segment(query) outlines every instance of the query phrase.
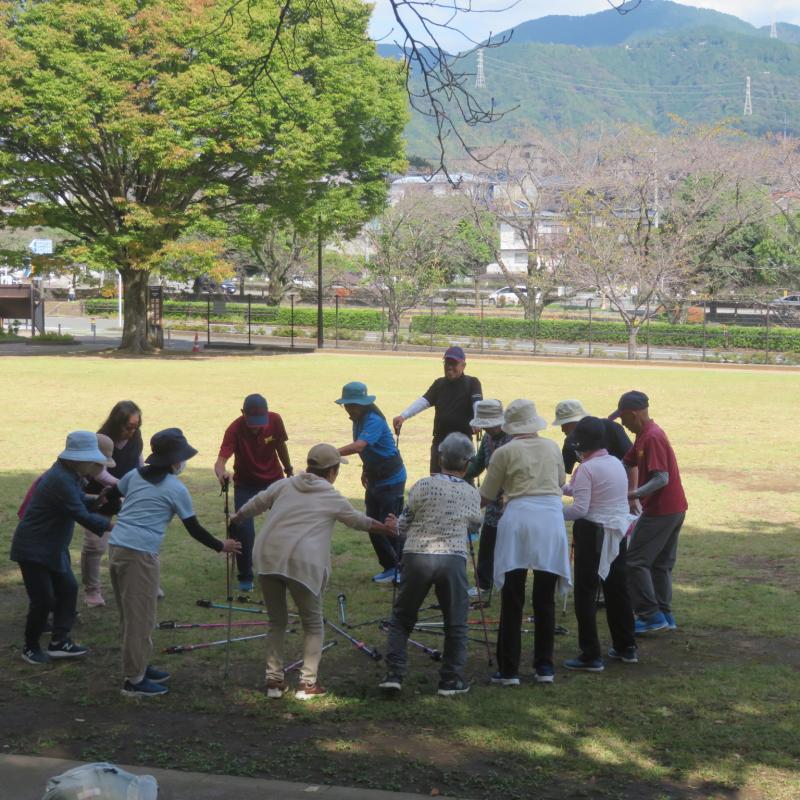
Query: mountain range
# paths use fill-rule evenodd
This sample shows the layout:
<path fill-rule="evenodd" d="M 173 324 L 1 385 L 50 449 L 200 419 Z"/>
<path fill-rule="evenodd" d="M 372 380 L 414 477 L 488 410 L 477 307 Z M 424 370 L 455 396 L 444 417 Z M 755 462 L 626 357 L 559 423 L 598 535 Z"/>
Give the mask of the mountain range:
<path fill-rule="evenodd" d="M 492 38 L 493 43 L 508 38 L 505 44 L 483 48 L 486 89 L 475 87 L 476 53 L 464 54 L 458 64 L 469 77 L 466 84 L 481 104 L 509 112 L 495 122 L 463 129 L 468 144 L 480 146 L 510 138 L 531 127 L 546 132 L 597 125 L 634 124 L 665 132 L 676 124 L 676 117 L 694 123 L 725 122 L 748 133 L 800 135 L 800 26 L 777 22 L 777 39 L 770 38 L 770 26 L 758 28 L 734 16 L 662 0 L 646 0 L 624 15 L 612 9 L 584 16 L 553 15 L 532 20 Z M 423 115 L 414 112 L 406 131 L 409 154 L 427 158 L 437 155 L 433 126 Z M 403 54 L 397 46 L 380 44 L 377 48 L 382 55 L 396 58 Z M 746 79 L 750 76 L 752 115 L 744 115 Z"/>

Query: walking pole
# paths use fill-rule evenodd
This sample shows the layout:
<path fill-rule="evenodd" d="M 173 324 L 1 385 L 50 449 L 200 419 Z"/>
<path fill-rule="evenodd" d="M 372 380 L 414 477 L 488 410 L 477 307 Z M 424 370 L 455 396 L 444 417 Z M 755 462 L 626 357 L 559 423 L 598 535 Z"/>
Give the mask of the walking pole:
<path fill-rule="evenodd" d="M 399 582 L 400 562 L 400 556 L 396 548 L 395 555 L 394 577 L 393 582 L 392 605 L 392 610 L 394 609 L 396 600 L 397 590 Z M 399 430 L 396 434 L 396 448 L 399 456 L 400 454 L 399 445 L 400 433 Z M 399 535 L 397 538 L 397 546 L 399 546 L 400 540 Z M 400 513 L 402 513 L 402 509 L 400 509 Z"/>
<path fill-rule="evenodd" d="M 231 553 L 226 553 L 226 591 L 228 607 L 227 610 L 227 639 L 229 644 L 231 640 L 232 615 L 233 607 L 233 598 L 231 585 L 232 561 Z M 226 477 L 223 482 L 222 493 L 224 496 L 224 509 L 226 538 L 230 538 L 229 485 L 229 478 Z M 224 678 L 227 680 L 229 672 L 230 656 L 230 650 L 228 647 L 226 654 L 224 673 Z"/>
<path fill-rule="evenodd" d="M 322 621 L 334 631 L 353 644 L 359 650 L 376 662 L 380 661 L 383 657 L 376 648 L 371 648 L 361 641 L 352 636 L 338 626 L 326 619 Z"/>
<path fill-rule="evenodd" d="M 229 606 L 228 604 L 222 604 L 209 600 L 201 599 L 196 601 L 196 605 L 200 607 L 207 608 L 221 609 L 228 610 Z M 240 612 L 264 615 L 268 615 L 266 610 L 250 608 L 245 608 L 237 606 L 230 606 L 231 610 Z"/>
<path fill-rule="evenodd" d="M 196 629 L 201 629 L 224 628 L 232 627 L 236 628 L 241 627 L 259 627 L 272 625 L 267 621 L 247 621 L 208 623 L 182 623 L 174 621 L 163 621 L 156 624 L 156 629 L 161 630 Z"/>
<path fill-rule="evenodd" d="M 442 660 L 442 655 L 441 651 L 429 647 L 418 641 L 408 638 L 407 643 L 419 649 L 433 660 L 439 662 Z M 386 621 L 382 621 L 378 628 L 387 634 L 389 630 L 389 626 Z"/>
<path fill-rule="evenodd" d="M 486 621 L 484 613 L 484 608 L 482 599 L 477 567 L 477 563 L 474 550 L 474 546 L 469 531 L 467 537 L 473 568 L 476 585 L 480 615 L 487 655 L 487 661 L 489 668 L 493 668 L 493 660 L 490 646 Z"/>
<path fill-rule="evenodd" d="M 346 605 L 346 596 L 343 592 L 337 595 L 337 601 L 340 621 L 342 625 L 347 626 Z"/>
<path fill-rule="evenodd" d="M 204 643 L 183 645 L 177 645 L 165 648 L 162 652 L 166 654 L 180 654 L 206 648 L 225 645 L 235 642 L 247 641 L 266 638 L 267 634 L 263 633 L 246 636 L 230 638 Z"/>
<path fill-rule="evenodd" d="M 291 663 L 283 669 L 284 674 L 288 674 L 290 672 L 298 669 L 302 667 L 304 662 L 303 658 Z M 324 645 L 321 650 L 321 653 L 323 653 L 327 650 L 333 647 L 337 644 L 337 640 L 332 640 Z"/>

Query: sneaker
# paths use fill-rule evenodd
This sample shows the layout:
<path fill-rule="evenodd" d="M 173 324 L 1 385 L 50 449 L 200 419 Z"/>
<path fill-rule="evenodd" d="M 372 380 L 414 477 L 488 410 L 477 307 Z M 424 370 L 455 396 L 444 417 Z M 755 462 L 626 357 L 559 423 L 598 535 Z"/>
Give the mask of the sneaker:
<path fill-rule="evenodd" d="M 473 586 L 468 589 L 468 597 L 472 599 L 477 599 L 479 596 L 479 591 L 477 587 Z"/>
<path fill-rule="evenodd" d="M 160 683 L 150 680 L 145 677 L 139 682 L 134 684 L 128 680 L 125 681 L 122 691 L 123 695 L 131 697 L 152 697 L 166 694 L 170 690 Z"/>
<path fill-rule="evenodd" d="M 385 690 L 400 691 L 402 688 L 402 676 L 395 673 L 387 673 L 383 679 L 379 684 L 379 688 Z"/>
<path fill-rule="evenodd" d="M 253 591 L 254 585 L 252 581 L 239 581 L 238 585 L 239 587 L 239 591 L 245 593 L 249 593 Z"/>
<path fill-rule="evenodd" d="M 326 690 L 317 682 L 312 684 L 301 682 L 298 686 L 295 696 L 298 699 L 303 700 L 307 700 L 326 695 Z"/>
<path fill-rule="evenodd" d="M 107 605 L 99 590 L 95 592 L 89 592 L 85 594 L 84 601 L 85 605 L 89 607 L 101 607 Z"/>
<path fill-rule="evenodd" d="M 440 696 L 453 696 L 468 693 L 470 688 L 468 683 L 466 683 L 462 678 L 457 678 L 439 682 L 437 693 Z"/>
<path fill-rule="evenodd" d="M 66 639 L 60 642 L 49 642 L 47 653 L 50 658 L 72 658 L 84 656 L 89 652 L 88 648 L 82 646 L 74 643 L 70 639 Z"/>
<path fill-rule="evenodd" d="M 157 668 L 151 665 L 148 665 L 145 672 L 145 679 L 153 682 L 162 684 L 168 682 L 171 676 L 169 672 Z"/>
<path fill-rule="evenodd" d="M 665 619 L 667 623 L 668 630 L 677 630 L 677 626 L 674 615 L 670 612 L 662 612 Z"/>
<path fill-rule="evenodd" d="M 554 668 L 550 665 L 541 665 L 536 667 L 535 666 L 534 674 L 535 680 L 539 683 L 554 683 Z"/>
<path fill-rule="evenodd" d="M 22 659 L 28 663 L 34 665 L 41 665 L 49 663 L 49 658 L 47 654 L 42 651 L 39 647 L 34 648 L 28 647 L 24 647 L 21 653 Z"/>
<path fill-rule="evenodd" d="M 270 699 L 280 699 L 288 690 L 287 684 L 282 680 L 278 680 L 268 679 L 267 684 L 267 697 Z"/>
<path fill-rule="evenodd" d="M 594 659 L 588 659 L 581 655 L 575 658 L 564 661 L 563 664 L 567 669 L 578 671 L 595 672 L 600 672 L 604 670 L 604 665 L 602 659 L 598 658 Z"/>
<path fill-rule="evenodd" d="M 372 581 L 378 584 L 390 584 L 394 582 L 396 569 L 393 567 L 377 574 L 372 577 Z"/>
<path fill-rule="evenodd" d="M 642 616 L 636 619 L 635 624 L 635 635 L 641 635 L 656 631 L 663 630 L 668 628 L 668 621 L 662 613 L 659 611 L 647 616 Z"/>
<path fill-rule="evenodd" d="M 619 651 L 614 648 L 609 649 L 608 653 L 608 657 L 615 660 L 619 660 L 625 663 L 638 663 L 639 659 L 638 654 L 638 650 L 635 646 L 631 646 Z"/>
<path fill-rule="evenodd" d="M 504 686 L 520 686 L 520 680 L 518 676 L 504 677 L 501 672 L 498 671 L 490 675 L 490 681 L 492 684 Z"/>
<path fill-rule="evenodd" d="M 160 586 L 159 585 L 157 592 L 157 599 L 161 600 L 165 597 L 165 593 L 162 587 Z"/>

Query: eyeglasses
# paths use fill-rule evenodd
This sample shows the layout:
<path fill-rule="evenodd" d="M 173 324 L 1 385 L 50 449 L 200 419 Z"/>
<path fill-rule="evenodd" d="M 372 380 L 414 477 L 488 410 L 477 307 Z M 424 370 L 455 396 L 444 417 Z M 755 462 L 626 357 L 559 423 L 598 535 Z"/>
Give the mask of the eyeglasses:
<path fill-rule="evenodd" d="M 133 431 L 138 430 L 141 426 L 141 421 L 134 423 L 129 423 L 123 426 L 123 430 Z"/>

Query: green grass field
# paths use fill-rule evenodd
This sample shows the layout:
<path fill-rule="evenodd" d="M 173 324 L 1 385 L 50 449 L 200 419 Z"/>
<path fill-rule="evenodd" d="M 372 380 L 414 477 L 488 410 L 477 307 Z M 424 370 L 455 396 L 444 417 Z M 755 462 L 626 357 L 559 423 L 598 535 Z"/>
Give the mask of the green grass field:
<path fill-rule="evenodd" d="M 313 703 L 267 701 L 263 692 L 263 644 L 257 641 L 232 647 L 227 681 L 223 648 L 158 659 L 174 673 L 169 696 L 147 703 L 124 700 L 119 693 L 116 610 L 83 609 L 74 637 L 94 650 L 84 662 L 33 669 L 19 659 L 26 600 L 15 564 L 0 567 L 0 628 L 3 642 L 0 696 L 7 751 L 129 763 L 473 797 L 602 798 L 798 798 L 800 792 L 800 640 L 794 625 L 800 614 L 800 491 L 791 460 L 800 430 L 796 418 L 800 373 L 611 364 L 570 365 L 473 359 L 466 370 L 481 379 L 486 397 L 533 399 L 549 420 L 558 400 L 577 396 L 593 414 L 608 414 L 620 393 L 634 387 L 649 393 L 653 418 L 668 432 L 678 457 L 690 505 L 675 573 L 675 610 L 680 630 L 643 641 L 640 665 L 611 664 L 601 675 L 568 674 L 561 668 L 552 688 L 532 684 L 527 656 L 519 690 L 489 687 L 484 648 L 471 644 L 469 668 L 473 692 L 453 701 L 435 698 L 436 664 L 412 651 L 411 673 L 401 701 L 387 700 L 375 687 L 383 671 L 342 640 L 323 659 L 321 677 L 331 694 Z M 437 358 L 329 354 L 272 357 L 133 359 L 81 357 L 3 358 L 4 403 L 0 433 L 0 531 L 7 552 L 20 500 L 32 479 L 51 464 L 71 428 L 97 429 L 114 401 L 131 398 L 143 408 L 145 438 L 165 426 L 180 426 L 199 453 L 185 473 L 201 522 L 219 535 L 223 529 L 222 500 L 211 469 L 222 434 L 248 392 L 261 391 L 286 423 L 293 462 L 302 467 L 307 449 L 320 440 L 340 445 L 350 440 L 350 422 L 334 401 L 345 381 L 364 380 L 389 418 L 422 393 L 442 367 Z M 225 599 L 224 561 L 192 540 L 178 523 L 170 529 L 162 556 L 162 620 L 218 621 L 225 615 L 195 607 L 196 598 Z M 336 618 L 336 593 L 345 592 L 351 623 L 388 613 L 392 589 L 369 583 L 377 565 L 365 535 L 341 530 L 334 536 L 334 575 L 325 600 L 331 618 Z M 413 482 L 425 473 L 433 412 L 429 411 L 405 424 L 400 443 Z M 157 632 L 155 647 L 221 638 L 220 631 Z M 571 604 L 561 621 L 571 633 L 556 640 L 558 662 L 577 653 Z M 337 488 L 360 504 L 359 468 L 343 467 Z M 384 650 L 383 635 L 373 626 L 357 629 L 358 636 Z M 287 660 L 300 653 L 300 642 L 290 637 Z M 78 531 L 72 544 L 76 569 L 82 534 Z M 558 428 L 545 433 L 560 442 Z M 601 618 L 601 640 L 609 640 Z"/>

